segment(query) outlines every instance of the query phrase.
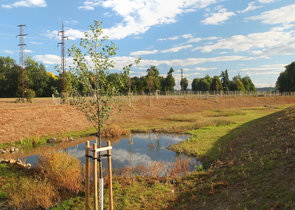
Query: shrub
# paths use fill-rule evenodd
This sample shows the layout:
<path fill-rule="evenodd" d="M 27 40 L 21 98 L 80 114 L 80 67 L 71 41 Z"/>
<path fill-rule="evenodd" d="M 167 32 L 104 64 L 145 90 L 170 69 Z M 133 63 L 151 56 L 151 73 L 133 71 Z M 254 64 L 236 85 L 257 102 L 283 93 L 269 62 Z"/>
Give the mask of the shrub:
<path fill-rule="evenodd" d="M 27 102 L 28 102 L 32 103 L 32 99 L 36 96 L 35 91 L 31 89 L 26 89 L 24 93 L 24 97 L 26 98 Z"/>
<path fill-rule="evenodd" d="M 18 182 L 10 188 L 8 193 L 11 200 L 9 201 L 9 205 L 14 208 L 19 209 L 49 209 L 49 207 L 53 206 L 58 199 L 57 193 L 55 192 L 53 187 L 50 183 L 45 180 L 46 181 L 41 181 L 40 179 L 24 178 L 20 178 Z"/>
<path fill-rule="evenodd" d="M 109 126 L 103 129 L 102 134 L 102 136 L 106 137 L 110 137 L 112 138 L 121 136 L 126 135 L 128 135 L 130 132 L 127 130 L 125 130 L 121 128 L 117 125 L 112 124 L 112 125 Z"/>
<path fill-rule="evenodd" d="M 81 174 L 81 164 L 79 160 L 65 153 L 61 152 L 52 153 L 41 156 L 37 162 L 36 166 L 40 171 L 41 175 L 45 177 L 57 190 L 65 192 L 74 193 L 78 193 L 81 188 L 81 183 L 82 179 Z"/>

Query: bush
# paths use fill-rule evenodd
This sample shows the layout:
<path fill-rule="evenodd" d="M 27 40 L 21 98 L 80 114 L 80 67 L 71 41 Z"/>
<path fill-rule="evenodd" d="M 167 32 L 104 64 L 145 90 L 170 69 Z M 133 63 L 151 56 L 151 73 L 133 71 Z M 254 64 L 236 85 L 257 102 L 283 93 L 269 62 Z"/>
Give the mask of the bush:
<path fill-rule="evenodd" d="M 54 190 L 53 186 L 45 180 L 46 181 L 42 181 L 39 179 L 25 178 L 21 178 L 16 184 L 11 187 L 8 193 L 11 200 L 9 202 L 10 206 L 15 208 L 18 209 L 49 209 L 49 207 L 53 206 L 58 199 L 57 193 Z"/>
<path fill-rule="evenodd" d="M 54 153 L 48 154 L 41 156 L 37 162 L 36 166 L 40 171 L 41 175 L 47 179 L 57 190 L 64 192 L 74 193 L 78 193 L 81 188 L 82 175 L 81 172 L 81 164 L 79 160 L 65 153 L 61 152 Z"/>
<path fill-rule="evenodd" d="M 130 131 L 126 130 L 123 129 L 118 126 L 118 125 L 113 124 L 103 129 L 102 134 L 102 136 L 106 137 L 115 138 L 113 137 L 118 137 L 130 134 Z"/>
<path fill-rule="evenodd" d="M 36 96 L 35 91 L 31 89 L 26 89 L 24 93 L 24 97 L 26 98 L 27 102 L 28 102 L 32 103 L 32 99 Z"/>

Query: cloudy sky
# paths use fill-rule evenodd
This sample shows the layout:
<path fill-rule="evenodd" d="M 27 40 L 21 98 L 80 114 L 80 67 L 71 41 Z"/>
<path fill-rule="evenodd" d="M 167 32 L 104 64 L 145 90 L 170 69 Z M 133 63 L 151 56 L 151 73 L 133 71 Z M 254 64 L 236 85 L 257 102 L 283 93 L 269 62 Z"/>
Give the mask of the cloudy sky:
<path fill-rule="evenodd" d="M 239 75 L 249 75 L 257 87 L 274 86 L 279 73 L 284 71 L 284 66 L 295 60 L 295 0 L 139 0 L 33 0 L 0 0 L 0 56 L 10 56 L 18 61 L 18 40 L 16 36 L 19 32 L 18 24 L 27 24 L 25 30 L 26 55 L 31 57 L 47 66 L 47 70 L 57 74 L 54 69 L 55 65 L 60 64 L 60 48 L 56 45 L 60 41 L 57 33 L 61 28 L 62 21 L 64 21 L 66 35 L 70 38 L 65 44 L 68 49 L 72 43 L 77 43 L 93 20 L 99 20 L 103 22 L 104 32 L 115 42 L 119 49 L 115 58 L 116 64 L 114 71 L 120 70 L 123 66 L 131 62 L 138 56 L 142 58 L 141 63 L 132 70 L 132 76 L 143 76 L 150 65 L 156 65 L 162 75 L 166 75 L 171 66 L 175 69 L 174 75 L 179 82 L 181 68 L 185 76 L 190 80 L 198 77 L 220 75 L 221 71 L 228 69 L 230 76 Z"/>

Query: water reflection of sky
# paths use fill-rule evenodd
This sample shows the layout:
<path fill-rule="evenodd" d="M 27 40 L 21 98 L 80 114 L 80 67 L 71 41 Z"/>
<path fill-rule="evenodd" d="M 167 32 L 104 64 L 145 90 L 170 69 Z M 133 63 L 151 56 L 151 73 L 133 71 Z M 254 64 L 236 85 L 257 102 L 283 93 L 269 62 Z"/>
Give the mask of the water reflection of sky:
<path fill-rule="evenodd" d="M 185 135 L 161 134 L 155 134 L 131 134 L 127 139 L 126 137 L 117 142 L 113 144 L 112 155 L 112 164 L 113 168 L 120 168 L 126 166 L 148 165 L 150 163 L 154 161 L 158 161 L 167 162 L 174 161 L 176 157 L 176 153 L 166 149 L 166 147 L 172 144 L 185 140 L 188 137 Z M 64 149 L 62 151 L 66 152 L 79 159 L 84 163 L 85 161 L 85 143 L 84 143 Z M 25 158 L 27 162 L 32 164 L 39 159 L 37 155 Z M 106 168 L 106 161 L 107 160 L 103 159 L 103 163 Z M 90 142 L 91 146 L 95 141 L 94 140 Z"/>

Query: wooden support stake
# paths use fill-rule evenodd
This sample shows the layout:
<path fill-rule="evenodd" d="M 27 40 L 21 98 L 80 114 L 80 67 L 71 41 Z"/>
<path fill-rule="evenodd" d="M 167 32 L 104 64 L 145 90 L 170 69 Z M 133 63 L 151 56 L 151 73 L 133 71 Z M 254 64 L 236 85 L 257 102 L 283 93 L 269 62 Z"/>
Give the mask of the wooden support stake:
<path fill-rule="evenodd" d="M 85 175 L 86 183 L 85 181 L 86 189 L 85 191 L 86 195 L 85 202 L 85 206 L 86 210 L 89 210 L 89 200 L 90 184 L 89 180 L 90 176 L 90 162 L 89 157 L 90 153 L 89 150 L 86 149 L 86 161 L 85 165 L 86 163 L 85 170 L 86 170 Z M 89 147 L 89 141 L 86 142 L 86 147 Z"/>
<path fill-rule="evenodd" d="M 94 192 L 94 210 L 98 210 L 98 191 L 97 180 L 98 182 L 97 175 L 97 152 L 96 154 L 97 145 L 95 142 L 93 145 L 93 176 Z"/>
<path fill-rule="evenodd" d="M 107 149 L 107 153 L 108 157 L 107 155 L 108 171 L 109 187 L 109 200 L 110 210 L 113 210 L 113 201 L 112 186 L 112 171 L 111 156 L 111 149 L 109 149 L 108 151 Z M 111 145 L 110 141 L 108 141 L 107 144 L 108 147 L 112 146 Z"/>

